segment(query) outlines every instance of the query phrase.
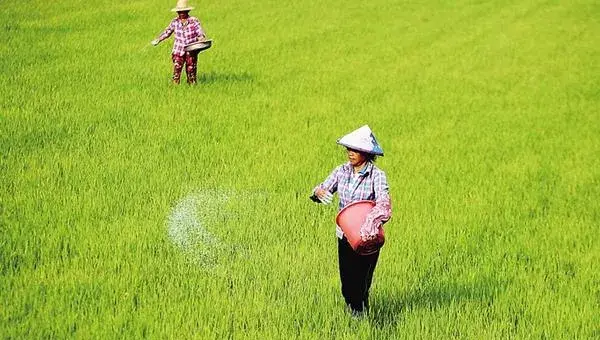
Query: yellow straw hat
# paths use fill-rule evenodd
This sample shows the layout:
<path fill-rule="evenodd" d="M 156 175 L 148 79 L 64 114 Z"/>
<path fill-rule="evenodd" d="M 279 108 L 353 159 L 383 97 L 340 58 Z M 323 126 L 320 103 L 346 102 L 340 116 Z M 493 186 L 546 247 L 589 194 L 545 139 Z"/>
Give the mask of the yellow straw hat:
<path fill-rule="evenodd" d="M 195 8 L 190 6 L 189 6 L 187 0 L 178 0 L 175 9 L 174 7 L 171 11 L 175 12 L 186 11 L 190 11 Z"/>

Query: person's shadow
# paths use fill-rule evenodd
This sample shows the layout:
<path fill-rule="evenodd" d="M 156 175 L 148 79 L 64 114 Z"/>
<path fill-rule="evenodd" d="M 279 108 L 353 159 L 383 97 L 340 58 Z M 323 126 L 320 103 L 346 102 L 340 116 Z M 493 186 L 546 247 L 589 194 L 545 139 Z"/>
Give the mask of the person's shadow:
<path fill-rule="evenodd" d="M 403 313 L 408 313 L 413 310 L 422 309 L 434 310 L 455 302 L 468 301 L 478 301 L 491 305 L 499 292 L 505 290 L 507 283 L 498 281 L 488 278 L 484 278 L 468 284 L 456 282 L 449 283 L 435 288 L 416 289 L 408 291 L 398 291 L 385 295 L 381 294 L 374 296 L 371 302 L 370 320 L 373 325 L 380 328 L 396 324 Z"/>
<path fill-rule="evenodd" d="M 197 80 L 199 83 L 208 84 L 223 83 L 228 82 L 226 83 L 239 82 L 250 82 L 254 81 L 254 76 L 249 73 L 245 72 L 237 73 L 220 73 L 212 71 L 211 72 L 205 73 L 200 74 Z"/>

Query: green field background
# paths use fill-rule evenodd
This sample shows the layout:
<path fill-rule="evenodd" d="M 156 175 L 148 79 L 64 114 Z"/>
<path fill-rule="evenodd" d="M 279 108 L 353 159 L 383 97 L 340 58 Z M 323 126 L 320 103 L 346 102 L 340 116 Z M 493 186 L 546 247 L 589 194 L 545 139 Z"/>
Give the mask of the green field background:
<path fill-rule="evenodd" d="M 149 44 L 170 22 L 175 1 L 26 1 L 2 0 L 0 12 L 0 338 L 108 338 L 291 339 L 600 338 L 600 2 L 587 0 L 557 1 L 454 1 L 338 0 L 190 2 L 215 46 L 199 55 L 198 86 L 170 85 L 172 39 L 152 48 Z M 339 288 L 334 222 L 336 207 L 316 205 L 308 200 L 311 189 L 346 159 L 344 150 L 335 144 L 337 138 L 368 123 L 387 153 L 376 162 L 387 173 L 393 202 L 393 218 L 386 226 L 387 243 L 382 250 L 371 293 L 372 312 L 364 319 L 352 319 L 345 311 Z M 168 233 L 174 215 L 185 202 L 214 241 L 179 246 Z"/>

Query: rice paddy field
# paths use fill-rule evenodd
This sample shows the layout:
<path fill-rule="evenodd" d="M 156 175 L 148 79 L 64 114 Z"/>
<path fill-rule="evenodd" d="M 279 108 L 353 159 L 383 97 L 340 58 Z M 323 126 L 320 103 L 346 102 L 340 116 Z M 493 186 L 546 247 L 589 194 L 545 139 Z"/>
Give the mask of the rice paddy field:
<path fill-rule="evenodd" d="M 198 86 L 170 84 L 172 38 L 155 47 L 149 44 L 170 22 L 175 1 L 2 0 L 0 12 L 0 338 L 325 339 L 579 339 L 600 338 L 600 2 L 591 0 L 457 1 L 338 0 L 190 2 L 214 46 L 199 55 Z M 334 219 L 337 205 L 320 206 L 307 199 L 314 187 L 347 158 L 336 138 L 368 123 L 387 154 L 376 162 L 387 173 L 394 207 L 371 291 L 371 312 L 366 318 L 354 319 L 345 310 L 339 287 Z"/>

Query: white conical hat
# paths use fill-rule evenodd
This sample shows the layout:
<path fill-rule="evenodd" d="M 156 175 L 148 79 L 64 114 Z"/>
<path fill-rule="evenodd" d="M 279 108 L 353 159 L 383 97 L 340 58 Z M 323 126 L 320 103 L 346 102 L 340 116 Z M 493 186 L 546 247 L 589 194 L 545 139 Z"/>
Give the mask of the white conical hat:
<path fill-rule="evenodd" d="M 364 125 L 358 129 L 344 136 L 337 141 L 338 144 L 345 146 L 352 149 L 372 154 L 377 155 L 383 156 L 383 151 L 372 132 L 368 125 Z"/>
<path fill-rule="evenodd" d="M 175 9 L 174 7 L 171 11 L 175 12 L 184 11 L 190 11 L 195 7 L 192 7 L 188 6 L 188 0 L 178 0 Z"/>

